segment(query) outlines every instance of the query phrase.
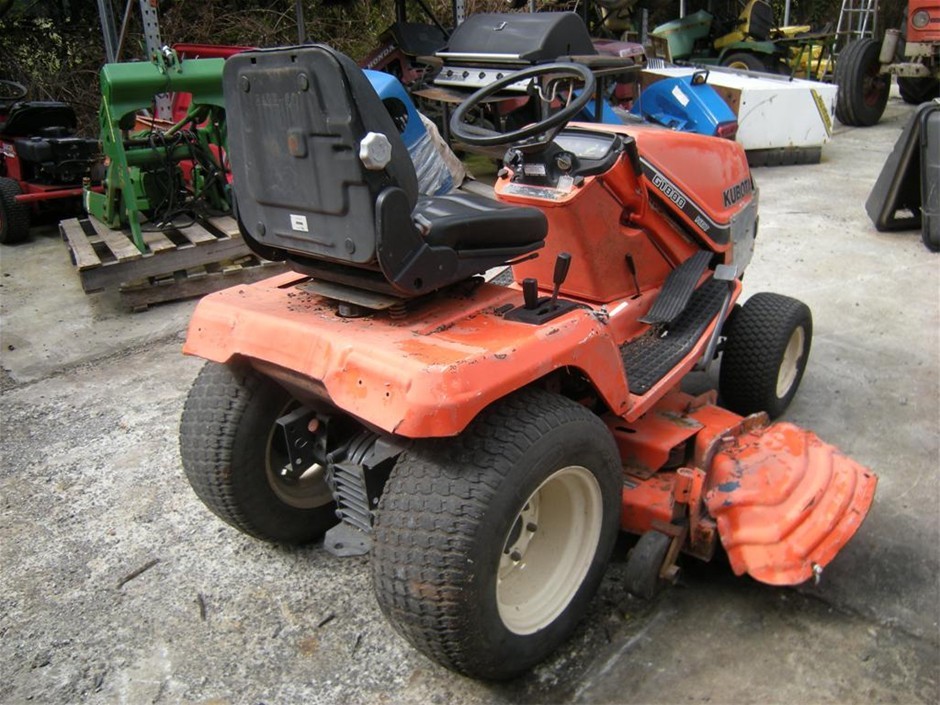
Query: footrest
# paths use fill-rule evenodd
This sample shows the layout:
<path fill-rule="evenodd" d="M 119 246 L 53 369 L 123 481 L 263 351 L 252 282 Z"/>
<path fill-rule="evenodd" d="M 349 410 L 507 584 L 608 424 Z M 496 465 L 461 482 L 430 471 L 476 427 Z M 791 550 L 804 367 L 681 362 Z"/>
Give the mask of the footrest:
<path fill-rule="evenodd" d="M 723 301 L 729 293 L 727 282 L 711 279 L 694 291 L 685 309 L 666 332 L 654 329 L 647 334 L 622 346 L 620 351 L 631 394 L 641 395 L 647 392 L 690 352 L 709 324 L 720 311 Z"/>
<path fill-rule="evenodd" d="M 648 313 L 638 320 L 645 323 L 651 324 L 672 322 L 686 307 L 697 283 L 712 257 L 712 252 L 701 250 L 685 261 L 670 273 L 665 282 L 659 295 Z"/>

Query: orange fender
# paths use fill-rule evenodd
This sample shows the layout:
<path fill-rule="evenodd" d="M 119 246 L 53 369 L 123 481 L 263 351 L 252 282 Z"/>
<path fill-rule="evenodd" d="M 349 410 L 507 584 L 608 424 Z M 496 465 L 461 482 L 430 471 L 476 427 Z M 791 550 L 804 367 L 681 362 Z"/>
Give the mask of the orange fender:
<path fill-rule="evenodd" d="M 611 408 L 621 415 L 629 409 L 630 398 L 618 348 L 604 326 L 589 310 L 576 309 L 541 327 L 510 321 L 495 313 L 498 308 L 523 302 L 519 289 L 483 284 L 471 293 L 440 293 L 400 319 L 386 314 L 352 320 L 338 317 L 335 307 L 318 296 L 295 287 L 306 278 L 292 272 L 248 286 L 234 287 L 202 298 L 191 320 L 183 353 L 222 363 L 241 355 L 265 373 L 291 381 L 300 380 L 306 391 L 330 402 L 370 425 L 410 438 L 451 436 L 460 432 L 484 407 L 562 367 L 581 369 Z"/>

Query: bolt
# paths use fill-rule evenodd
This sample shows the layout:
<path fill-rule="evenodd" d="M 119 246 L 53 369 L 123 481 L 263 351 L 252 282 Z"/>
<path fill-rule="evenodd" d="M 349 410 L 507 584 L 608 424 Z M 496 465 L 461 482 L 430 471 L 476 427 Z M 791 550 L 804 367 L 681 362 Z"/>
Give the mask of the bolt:
<path fill-rule="evenodd" d="M 529 522 L 526 526 L 527 531 L 531 532 L 529 533 L 533 533 L 538 529 L 537 524 L 533 522 Z"/>
<path fill-rule="evenodd" d="M 521 561 L 522 555 L 518 550 L 514 550 L 510 553 L 510 557 L 512 561 L 517 562 Z"/>

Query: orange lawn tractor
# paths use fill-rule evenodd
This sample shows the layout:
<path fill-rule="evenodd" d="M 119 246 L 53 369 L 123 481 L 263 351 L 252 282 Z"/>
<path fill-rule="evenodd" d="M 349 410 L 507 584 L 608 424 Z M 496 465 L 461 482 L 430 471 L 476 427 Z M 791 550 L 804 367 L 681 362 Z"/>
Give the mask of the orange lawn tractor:
<path fill-rule="evenodd" d="M 336 554 L 370 551 L 376 598 L 390 621 L 419 650 L 450 669 L 487 680 L 514 677 L 546 657 L 572 632 L 599 585 L 619 530 L 640 535 L 626 565 L 627 589 L 645 597 L 676 576 L 680 553 L 708 561 L 721 544 L 734 571 L 773 585 L 794 585 L 818 576 L 861 525 L 873 499 L 876 477 L 807 430 L 767 420 L 784 412 L 798 388 L 810 351 L 812 321 L 808 307 L 792 298 L 762 292 L 737 305 L 757 230 L 757 195 L 742 147 L 726 140 L 648 126 L 566 125 L 593 96 L 594 78 L 584 66 L 559 61 L 513 72 L 472 95 L 453 113 L 452 131 L 468 145 L 509 147 L 495 188 L 498 201 L 476 195 L 418 196 L 414 167 L 394 123 L 359 68 L 329 46 L 309 46 L 240 53 L 226 61 L 224 83 L 237 218 L 246 242 L 264 257 L 288 260 L 293 272 L 205 297 L 195 311 L 183 351 L 209 360 L 192 387 L 180 422 L 183 467 L 196 493 L 216 515 L 247 534 L 277 543 L 323 541 Z M 563 107 L 512 133 L 496 134 L 463 121 L 498 90 L 517 83 Z M 680 391 L 682 377 L 715 361 L 721 352 L 720 389 L 696 397 Z M 507 264 L 513 276 L 503 285 L 480 276 Z"/>

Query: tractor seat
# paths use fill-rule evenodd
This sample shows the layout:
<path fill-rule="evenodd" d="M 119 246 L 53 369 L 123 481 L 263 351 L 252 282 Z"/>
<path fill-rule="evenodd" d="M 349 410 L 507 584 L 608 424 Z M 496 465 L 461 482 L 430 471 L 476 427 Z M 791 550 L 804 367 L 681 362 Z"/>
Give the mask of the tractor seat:
<path fill-rule="evenodd" d="M 543 246 L 548 222 L 539 209 L 504 205 L 486 198 L 464 194 L 420 198 L 415 167 L 392 118 L 362 70 L 349 58 L 324 44 L 243 52 L 226 60 L 223 77 L 235 210 L 244 241 L 263 258 L 287 261 L 293 269 L 321 280 L 403 298 L 420 296 L 531 253 Z"/>
<path fill-rule="evenodd" d="M 16 103 L 9 112 L 4 122 L 0 122 L 0 135 L 11 137 L 23 137 L 44 134 L 46 130 L 55 128 L 55 136 L 65 136 L 73 134 L 77 126 L 77 121 L 74 109 L 67 104 L 53 101 L 26 101 Z"/>
<path fill-rule="evenodd" d="M 443 246 L 460 250 L 473 248 L 527 247 L 544 239 L 546 232 L 546 217 L 537 209 L 504 205 L 480 195 L 452 193 L 447 195 L 420 199 L 412 214 L 413 219 L 428 244 L 433 247 Z"/>
<path fill-rule="evenodd" d="M 757 41 L 768 41 L 775 25 L 773 11 L 770 5 L 762 0 L 758 0 L 753 2 L 749 9 L 747 22 L 747 26 L 745 30 L 746 34 Z"/>

